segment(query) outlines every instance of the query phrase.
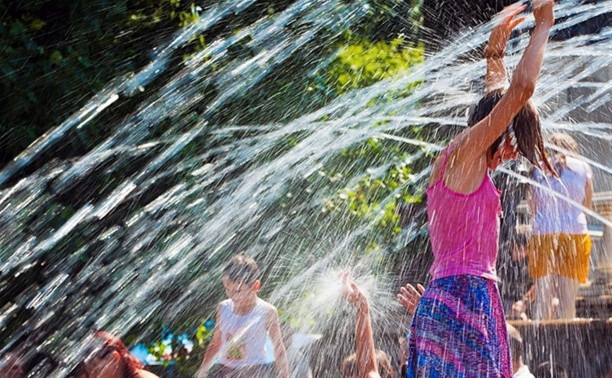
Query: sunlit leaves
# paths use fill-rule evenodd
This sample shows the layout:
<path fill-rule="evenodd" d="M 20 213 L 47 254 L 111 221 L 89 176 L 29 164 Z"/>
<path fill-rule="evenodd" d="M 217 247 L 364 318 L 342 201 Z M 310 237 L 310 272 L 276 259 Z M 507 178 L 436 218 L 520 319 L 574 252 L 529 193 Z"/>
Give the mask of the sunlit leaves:
<path fill-rule="evenodd" d="M 404 40 L 401 36 L 389 42 L 379 41 L 374 43 L 367 40 L 353 41 L 340 48 L 336 58 L 330 67 L 328 74 L 328 84 L 334 87 L 337 93 L 342 93 L 352 89 L 365 87 L 383 79 L 389 78 L 406 71 L 412 66 L 422 62 L 424 58 L 422 45 L 414 47 L 404 45 Z"/>
<path fill-rule="evenodd" d="M 397 208 L 401 202 L 412 203 L 421 202 L 421 196 L 409 182 L 412 177 L 412 166 L 407 156 L 415 152 L 398 143 L 380 140 L 376 138 L 369 138 L 365 141 L 342 151 L 335 164 L 339 167 L 353 167 L 348 171 L 344 171 L 347 177 L 365 171 L 356 184 L 348 185 L 323 202 L 322 209 L 324 213 L 348 213 L 356 222 L 371 221 L 379 232 L 377 241 L 369 241 L 367 250 L 380 251 L 382 246 L 401 232 L 400 219 Z M 423 46 L 406 42 L 403 36 L 388 41 L 382 40 L 374 42 L 364 37 L 356 37 L 352 32 L 346 32 L 346 43 L 338 47 L 338 52 L 326 71 L 319 74 L 308 88 L 309 91 L 321 91 L 332 97 L 341 95 L 351 90 L 369 86 L 379 81 L 407 73 L 414 66 L 424 61 Z M 366 106 L 373 106 L 381 102 L 388 102 L 408 95 L 421 83 L 417 81 L 402 89 L 385 93 L 385 98 L 373 98 Z M 405 131 L 412 138 L 420 138 L 420 128 L 416 127 Z M 373 166 L 383 166 L 386 164 L 390 166 L 386 171 L 373 173 L 367 170 Z M 380 127 L 387 123 L 386 121 L 373 122 L 372 127 Z M 325 174 L 329 177 L 335 177 L 334 168 Z"/>

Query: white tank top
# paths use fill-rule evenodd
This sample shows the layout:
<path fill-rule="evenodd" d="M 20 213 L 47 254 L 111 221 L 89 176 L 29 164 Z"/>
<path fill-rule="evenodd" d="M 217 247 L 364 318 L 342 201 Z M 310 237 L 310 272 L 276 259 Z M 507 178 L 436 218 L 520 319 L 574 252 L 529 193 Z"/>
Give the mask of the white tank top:
<path fill-rule="evenodd" d="M 581 209 L 541 189 L 536 187 L 534 193 L 537 211 L 534 219 L 533 234 L 538 235 L 559 233 L 576 234 L 584 234 L 588 232 L 586 216 Z M 585 190 L 587 181 L 592 178 L 592 171 L 588 164 L 568 156 L 566 160 L 566 165 L 560 175 L 560 180 L 550 175 L 544 175 L 537 170 L 534 173 L 534 179 L 544 186 L 581 204 L 585 197 Z"/>
<path fill-rule="evenodd" d="M 273 310 L 273 306 L 258 298 L 255 306 L 247 315 L 238 315 L 234 313 L 234 305 L 230 298 L 220 303 L 220 316 L 219 325 L 222 335 L 222 342 L 218 362 L 230 368 L 239 368 L 248 366 L 265 364 L 269 362 L 266 346 L 268 335 L 265 324 L 267 312 Z"/>

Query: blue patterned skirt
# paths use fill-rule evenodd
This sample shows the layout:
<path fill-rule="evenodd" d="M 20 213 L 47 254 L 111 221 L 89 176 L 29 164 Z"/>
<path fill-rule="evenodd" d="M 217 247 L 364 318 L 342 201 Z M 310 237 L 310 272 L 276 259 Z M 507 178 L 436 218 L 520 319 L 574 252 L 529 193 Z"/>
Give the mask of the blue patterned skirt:
<path fill-rule="evenodd" d="M 507 334 L 502 304 L 496 283 L 489 279 L 468 275 L 459 275 L 434 280 L 429 284 L 420 301 L 411 324 L 408 344 L 407 377 L 458 377 L 462 378 L 475 377 L 512 377 Z"/>

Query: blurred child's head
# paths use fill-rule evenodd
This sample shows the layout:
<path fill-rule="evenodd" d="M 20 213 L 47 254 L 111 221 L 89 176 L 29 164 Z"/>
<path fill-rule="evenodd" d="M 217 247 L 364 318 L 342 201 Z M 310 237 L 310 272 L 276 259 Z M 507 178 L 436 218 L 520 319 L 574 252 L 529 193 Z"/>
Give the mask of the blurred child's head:
<path fill-rule="evenodd" d="M 509 339 L 510 353 L 513 371 L 514 374 L 523 363 L 524 347 L 523 340 L 518 330 L 510 324 L 506 324 Z"/>
<path fill-rule="evenodd" d="M 548 362 L 544 362 L 536 367 L 536 368 L 533 372 L 534 376 L 540 378 L 568 378 L 568 374 L 566 370 L 562 365 L 555 363 Z"/>
<path fill-rule="evenodd" d="M 247 303 L 257 296 L 256 295 L 261 286 L 260 277 L 260 271 L 258 265 L 250 256 L 240 253 L 231 259 L 224 269 L 222 281 L 227 295 L 235 304 L 239 305 Z"/>
<path fill-rule="evenodd" d="M 388 356 L 385 352 L 381 350 L 376 350 L 376 360 L 379 374 L 381 378 L 394 378 L 395 376 L 390 360 Z M 344 359 L 342 366 L 342 378 L 354 378 L 358 377 L 358 370 L 356 354 L 352 354 Z"/>
<path fill-rule="evenodd" d="M 143 363 L 139 361 L 136 357 L 132 356 L 122 341 L 117 337 L 105 331 L 97 331 L 91 336 L 81 352 L 83 356 L 82 360 L 70 375 L 71 377 L 86 378 L 112 378 L 124 377 L 128 378 L 139 376 L 138 370 L 143 368 Z"/>
<path fill-rule="evenodd" d="M 553 171 L 553 170 L 547 159 L 544 147 L 539 116 L 537 109 L 531 102 L 527 102 L 526 104 L 514 118 L 508 128 L 489 148 L 487 152 L 487 164 L 490 169 L 494 169 L 505 161 L 517 158 L 519 154 L 523 156 L 527 159 L 535 166 L 540 167 L 540 160 L 544 163 L 546 169 Z M 472 110 L 468 120 L 468 127 L 473 126 L 490 114 L 496 104 L 500 101 L 504 94 L 503 90 L 499 89 L 490 92 L 483 96 Z"/>
<path fill-rule="evenodd" d="M 566 151 L 558 151 L 551 148 L 547 150 L 547 154 L 552 157 L 552 160 L 556 170 L 560 173 L 567 166 L 566 161 L 567 151 L 571 153 L 578 153 L 579 151 L 578 143 L 570 135 L 560 132 L 558 132 L 553 134 L 548 138 L 548 142 L 553 145 Z"/>
<path fill-rule="evenodd" d="M 578 153 L 579 151 L 578 143 L 569 134 L 558 132 L 551 135 L 549 139 L 550 143 L 556 146 L 564 149 L 574 153 Z"/>

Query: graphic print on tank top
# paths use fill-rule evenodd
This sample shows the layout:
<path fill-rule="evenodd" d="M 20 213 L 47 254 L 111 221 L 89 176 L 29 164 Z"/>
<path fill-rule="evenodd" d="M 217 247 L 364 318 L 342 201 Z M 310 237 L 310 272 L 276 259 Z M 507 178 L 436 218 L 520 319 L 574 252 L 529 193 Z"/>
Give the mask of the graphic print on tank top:
<path fill-rule="evenodd" d="M 239 334 L 245 332 L 240 332 L 235 334 L 228 334 L 225 341 L 228 346 L 226 353 L 226 359 L 230 361 L 236 362 L 240 362 L 244 361 L 246 356 L 247 350 L 247 338 Z M 235 339 L 235 335 L 238 337 Z"/>
<path fill-rule="evenodd" d="M 469 194 L 460 193 L 448 188 L 444 180 L 444 173 L 453 144 L 447 147 L 439 170 L 438 179 L 426 190 L 430 240 L 434 257 L 434 261 L 430 269 L 433 280 L 445 277 L 465 274 L 496 280 L 497 276 L 495 266 L 498 250 L 498 240 L 501 211 L 500 193 L 495 187 L 487 171 L 484 175 L 481 185 Z"/>

